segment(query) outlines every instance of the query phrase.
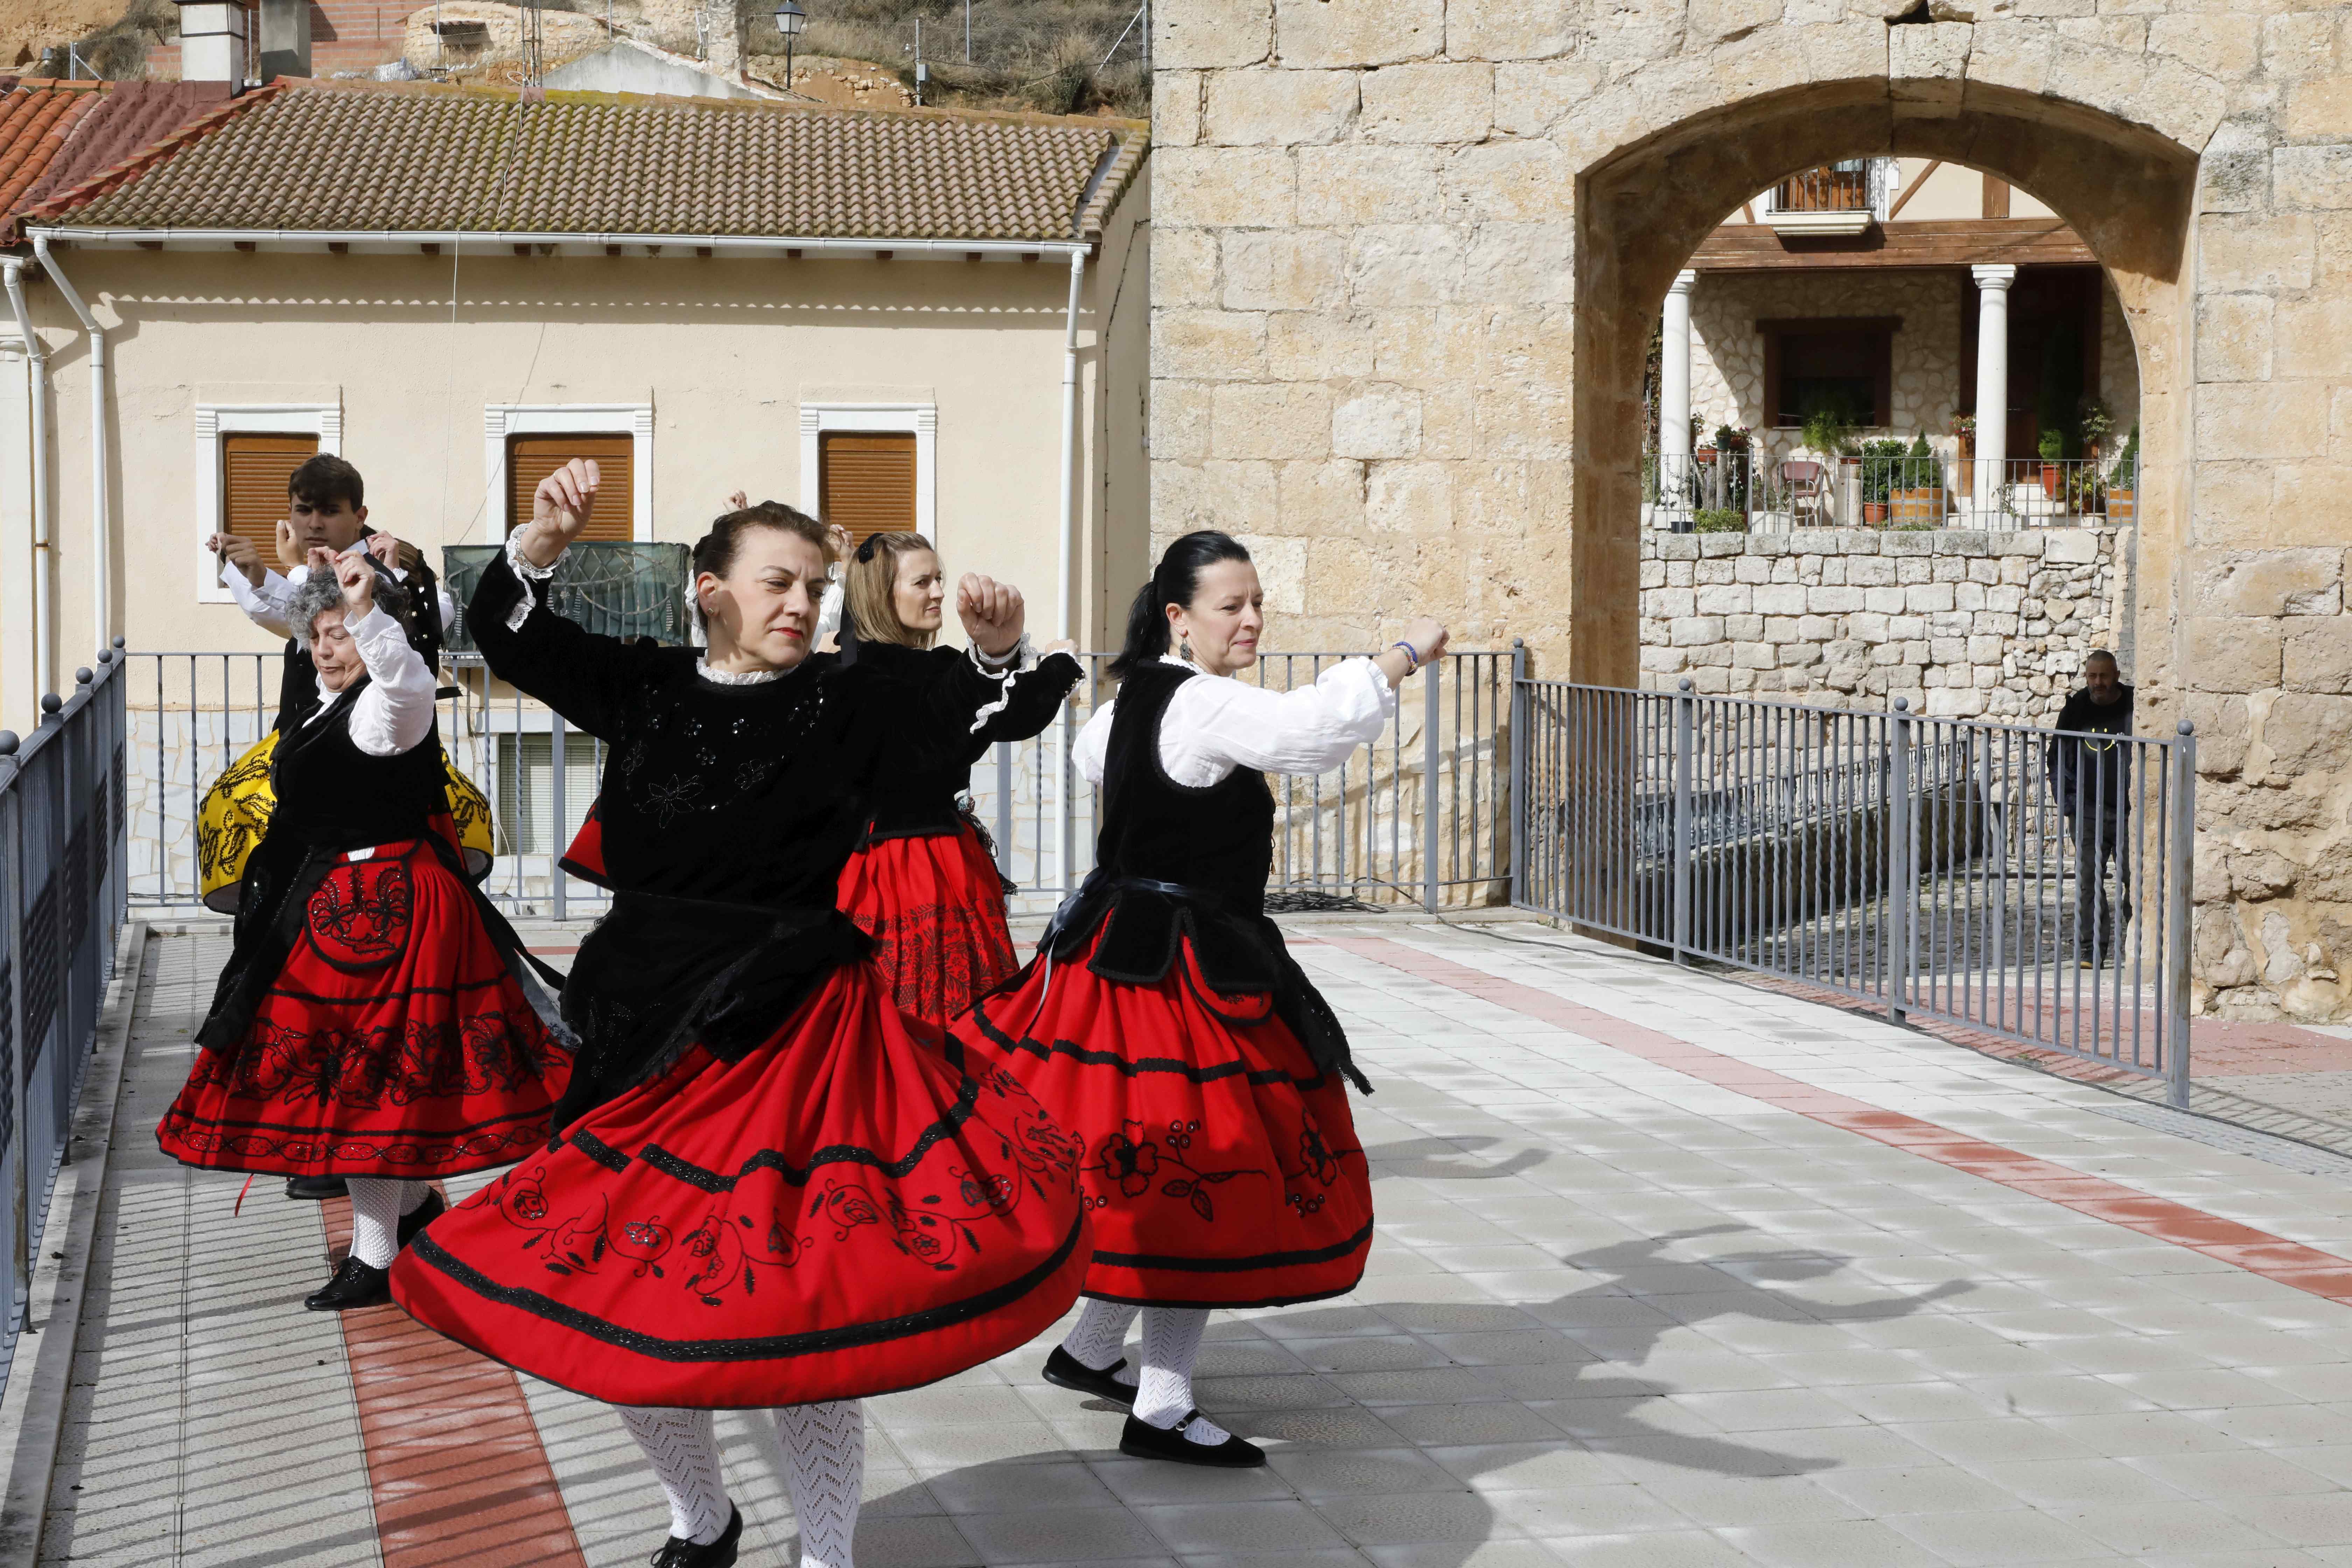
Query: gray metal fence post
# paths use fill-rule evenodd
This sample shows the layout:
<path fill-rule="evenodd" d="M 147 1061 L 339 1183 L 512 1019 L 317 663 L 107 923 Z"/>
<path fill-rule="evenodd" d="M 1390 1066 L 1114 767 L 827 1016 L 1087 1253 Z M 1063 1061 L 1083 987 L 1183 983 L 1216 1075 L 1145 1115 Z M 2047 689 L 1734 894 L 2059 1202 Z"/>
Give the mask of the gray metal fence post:
<path fill-rule="evenodd" d="M 1509 726 L 1511 752 L 1508 783 L 1508 821 L 1511 838 L 1510 861 L 1510 902 L 1517 907 L 1527 903 L 1526 853 L 1529 832 L 1528 818 L 1528 779 L 1526 658 L 1524 639 L 1514 638 L 1510 653 Z"/>
<path fill-rule="evenodd" d="M 1916 900 L 1916 883 L 1912 865 L 1912 805 L 1911 771 L 1912 721 L 1907 698 L 1896 698 L 1890 721 L 1890 794 L 1886 823 L 1890 915 L 1888 929 L 1889 962 L 1887 1005 L 1890 1016 L 1899 1022 L 1906 1018 L 1912 968 L 1911 939 Z"/>
<path fill-rule="evenodd" d="M 1013 879 L 1013 839 L 1014 820 L 1013 757 L 1014 742 L 1001 741 L 995 743 L 996 853 L 1000 875 L 1009 880 Z"/>
<path fill-rule="evenodd" d="M 1675 704 L 1675 783 L 1673 837 L 1672 929 L 1673 956 L 1676 963 L 1689 963 L 1692 955 L 1693 895 L 1692 833 L 1694 806 L 1695 697 L 1693 681 L 1687 677 L 1679 681 Z"/>
<path fill-rule="evenodd" d="M 10 981 L 5 1000 L 11 1052 L 7 1068 L 13 1104 L 6 1133 L 9 1142 L 7 1170 L 13 1300 L 6 1304 L 12 1321 L 29 1328 L 30 1204 L 26 1103 L 24 921 L 26 905 L 23 874 L 22 789 L 0 792 L 0 940 L 5 940 Z M 13 731 L 0 731 L 0 763 L 16 781 L 21 771 L 14 759 L 20 742 Z"/>
<path fill-rule="evenodd" d="M 566 800 L 566 725 L 562 714 L 550 708 L 551 763 L 551 878 L 553 918 L 561 921 L 568 915 L 567 879 L 561 859 L 568 845 L 568 822 Z"/>
<path fill-rule="evenodd" d="M 1424 667 L 1423 850 L 1424 909 L 1433 914 L 1437 911 L 1440 895 L 1440 769 L 1441 748 L 1438 730 L 1442 702 L 1441 664 L 1433 660 Z"/>
<path fill-rule="evenodd" d="M 2174 784 L 2173 816 L 2168 847 L 2170 906 L 2166 954 L 2168 1026 L 2165 1068 L 2169 1103 L 2186 1109 L 2191 1097 L 2190 1026 L 2188 1005 L 2190 981 L 2192 897 L 2195 818 L 2196 742 L 2192 722 L 2183 720 L 2178 725 L 2179 741 L 2173 749 Z"/>

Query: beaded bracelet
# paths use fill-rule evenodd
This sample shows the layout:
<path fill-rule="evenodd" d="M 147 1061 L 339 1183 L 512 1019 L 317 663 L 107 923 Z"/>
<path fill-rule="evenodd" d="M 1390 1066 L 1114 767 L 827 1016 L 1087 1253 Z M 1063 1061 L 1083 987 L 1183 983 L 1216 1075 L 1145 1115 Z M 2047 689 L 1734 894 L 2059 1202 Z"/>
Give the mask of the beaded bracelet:
<path fill-rule="evenodd" d="M 1402 649 L 1407 654 L 1409 664 L 1407 676 L 1416 673 L 1423 660 L 1416 649 L 1407 641 L 1400 640 L 1391 645 L 1392 649 Z"/>

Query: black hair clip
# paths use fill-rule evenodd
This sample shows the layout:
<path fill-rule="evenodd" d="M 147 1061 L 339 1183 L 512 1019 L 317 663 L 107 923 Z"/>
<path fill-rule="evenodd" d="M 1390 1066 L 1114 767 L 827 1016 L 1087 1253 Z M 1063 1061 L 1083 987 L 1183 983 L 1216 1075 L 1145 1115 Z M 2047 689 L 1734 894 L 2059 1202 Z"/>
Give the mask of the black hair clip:
<path fill-rule="evenodd" d="M 860 543 L 856 552 L 856 559 L 862 563 L 870 563 L 874 557 L 880 533 L 870 533 Z"/>

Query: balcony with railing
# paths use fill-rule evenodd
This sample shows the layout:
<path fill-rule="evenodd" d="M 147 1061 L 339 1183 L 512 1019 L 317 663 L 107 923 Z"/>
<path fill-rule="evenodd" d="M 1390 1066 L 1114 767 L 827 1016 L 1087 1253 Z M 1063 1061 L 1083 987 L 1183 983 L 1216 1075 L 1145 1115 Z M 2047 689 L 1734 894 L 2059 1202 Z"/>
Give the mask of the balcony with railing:
<path fill-rule="evenodd" d="M 1892 192 L 1894 160 L 1859 159 L 1810 168 L 1786 177 L 1764 195 L 1759 215 L 1766 224 L 1783 236 L 1851 236 L 1864 233 L 1873 223 L 1885 220 Z"/>
<path fill-rule="evenodd" d="M 649 637 L 665 644 L 682 645 L 689 640 L 688 546 L 678 543 L 583 541 L 567 548 L 544 591 L 544 600 L 562 615 L 593 632 L 626 638 Z M 443 581 L 460 609 L 470 601 L 482 572 L 504 545 L 445 546 Z M 479 658 L 461 613 L 447 632 L 448 649 L 462 659 Z"/>
<path fill-rule="evenodd" d="M 2119 459 L 2009 459 L 1998 464 L 1949 455 L 1871 452 L 1826 458 L 1800 451 L 1779 457 L 1768 450 L 1727 453 L 1704 449 L 1689 455 L 1645 453 L 1641 474 L 1644 525 L 1675 532 L 1769 531 L 1819 528 L 2016 530 L 2021 528 L 2124 527 L 2136 521 L 2138 473 L 2137 454 Z"/>

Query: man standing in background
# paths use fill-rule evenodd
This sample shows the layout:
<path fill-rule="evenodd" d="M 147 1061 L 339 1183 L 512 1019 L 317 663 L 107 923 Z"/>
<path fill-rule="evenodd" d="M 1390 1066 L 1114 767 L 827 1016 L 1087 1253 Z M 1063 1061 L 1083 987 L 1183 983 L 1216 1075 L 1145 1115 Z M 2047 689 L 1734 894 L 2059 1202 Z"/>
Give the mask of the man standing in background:
<path fill-rule="evenodd" d="M 2062 708 L 2047 749 L 2046 773 L 2073 843 L 2076 892 L 2074 923 L 2076 962 L 2083 969 L 2095 969 L 2116 952 L 2123 924 L 2128 921 L 2131 877 L 2128 844 L 2130 768 L 2127 738 L 2132 731 L 2133 688 L 2122 682 L 2117 660 L 2106 650 L 2095 650 L 2084 658 L 2083 689 L 2072 694 Z M 2111 900 L 2106 887 L 2106 867 L 2114 861 L 2117 897 Z"/>

